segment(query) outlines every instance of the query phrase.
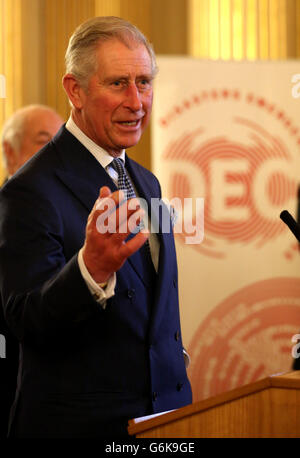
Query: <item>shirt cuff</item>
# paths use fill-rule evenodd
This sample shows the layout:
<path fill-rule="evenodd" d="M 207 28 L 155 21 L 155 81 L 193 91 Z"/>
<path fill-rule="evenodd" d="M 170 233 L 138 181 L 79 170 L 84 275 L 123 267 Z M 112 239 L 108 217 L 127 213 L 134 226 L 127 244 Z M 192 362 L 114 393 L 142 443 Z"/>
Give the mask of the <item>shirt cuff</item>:
<path fill-rule="evenodd" d="M 88 271 L 83 260 L 82 249 L 79 250 L 78 257 L 78 263 L 81 274 L 86 283 L 87 287 L 94 298 L 101 306 L 104 310 L 106 307 L 106 301 L 115 294 L 116 277 L 116 273 L 113 273 L 107 282 L 105 289 L 101 288 L 98 283 L 96 283 Z"/>

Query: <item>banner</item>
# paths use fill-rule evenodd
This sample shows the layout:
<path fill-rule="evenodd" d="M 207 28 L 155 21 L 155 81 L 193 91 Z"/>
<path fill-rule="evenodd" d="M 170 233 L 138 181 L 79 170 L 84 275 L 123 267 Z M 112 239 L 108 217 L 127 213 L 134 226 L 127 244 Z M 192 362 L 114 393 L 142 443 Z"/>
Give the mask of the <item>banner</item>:
<path fill-rule="evenodd" d="M 286 208 L 296 219 L 297 207 L 297 195 L 300 179 L 300 63 L 295 61 L 279 62 L 214 62 L 181 57 L 158 57 L 159 72 L 155 85 L 152 125 L 153 169 L 161 182 L 163 197 L 167 198 L 178 214 L 179 228 L 174 227 L 179 269 L 179 286 L 183 342 L 191 357 L 189 372 L 195 401 L 206 398 L 279 372 L 291 371 L 293 361 L 292 353 L 297 341 L 296 336 L 300 331 L 300 254 L 297 240 L 280 218 L 280 212 Z"/>

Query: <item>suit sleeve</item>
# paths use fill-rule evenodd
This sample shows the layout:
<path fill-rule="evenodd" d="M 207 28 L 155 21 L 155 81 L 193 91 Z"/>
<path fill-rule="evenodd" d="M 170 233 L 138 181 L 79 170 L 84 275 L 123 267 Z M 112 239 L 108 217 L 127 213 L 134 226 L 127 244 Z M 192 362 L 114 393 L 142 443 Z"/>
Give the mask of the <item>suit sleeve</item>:
<path fill-rule="evenodd" d="M 60 216 L 57 212 L 53 203 L 35 192 L 27 188 L 21 189 L 17 185 L 8 186 L 2 190 L 0 197 L 0 278 L 2 301 L 5 317 L 11 330 L 20 341 L 27 339 L 39 344 L 43 344 L 53 337 L 70 330 L 76 330 L 81 322 L 87 319 L 94 313 L 100 313 L 99 306 L 91 295 L 81 275 L 77 260 L 77 252 L 67 261 L 64 251 L 64 237 L 69 235 L 64 233 Z"/>

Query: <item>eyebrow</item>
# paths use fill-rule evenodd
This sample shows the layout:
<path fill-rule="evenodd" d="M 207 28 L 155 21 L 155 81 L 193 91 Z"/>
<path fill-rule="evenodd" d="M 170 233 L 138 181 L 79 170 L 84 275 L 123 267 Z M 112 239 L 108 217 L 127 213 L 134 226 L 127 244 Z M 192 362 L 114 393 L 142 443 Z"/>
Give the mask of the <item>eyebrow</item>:
<path fill-rule="evenodd" d="M 49 132 L 45 131 L 39 131 L 37 134 L 37 136 L 44 136 L 51 137 L 51 134 Z"/>
<path fill-rule="evenodd" d="M 114 74 L 116 75 L 111 75 L 107 77 L 104 79 L 104 83 L 105 83 L 117 80 L 126 80 L 130 79 L 130 75 L 126 74 Z M 151 73 L 145 73 L 136 76 L 136 79 L 147 79 L 152 80 L 154 79 L 154 75 L 153 72 L 149 72 Z"/>

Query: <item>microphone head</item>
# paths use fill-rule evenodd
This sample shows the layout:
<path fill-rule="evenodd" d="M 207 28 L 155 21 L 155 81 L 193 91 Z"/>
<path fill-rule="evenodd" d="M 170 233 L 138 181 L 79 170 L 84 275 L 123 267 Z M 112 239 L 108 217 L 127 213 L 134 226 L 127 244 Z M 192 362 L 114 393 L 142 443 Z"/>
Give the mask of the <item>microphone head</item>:
<path fill-rule="evenodd" d="M 291 217 L 292 218 L 291 214 L 286 210 L 284 210 L 280 213 L 280 217 L 285 223 L 288 219 L 289 221 Z"/>
<path fill-rule="evenodd" d="M 286 210 L 284 210 L 280 213 L 280 217 L 282 221 L 286 224 L 293 233 L 299 242 L 300 242 L 300 226 L 295 220 L 291 214 Z"/>

